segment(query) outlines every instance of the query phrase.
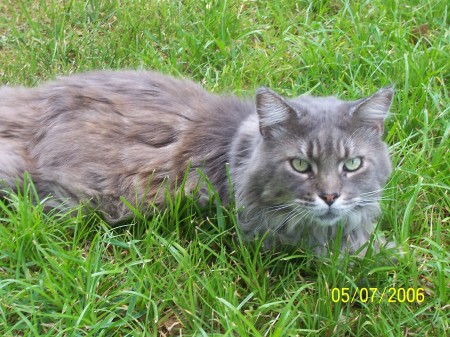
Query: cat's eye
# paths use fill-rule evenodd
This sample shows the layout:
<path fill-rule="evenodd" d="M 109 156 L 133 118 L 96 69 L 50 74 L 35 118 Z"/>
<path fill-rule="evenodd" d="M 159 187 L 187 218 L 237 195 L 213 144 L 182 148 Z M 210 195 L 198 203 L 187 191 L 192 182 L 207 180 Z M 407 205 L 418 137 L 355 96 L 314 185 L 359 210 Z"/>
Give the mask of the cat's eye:
<path fill-rule="evenodd" d="M 295 170 L 301 173 L 305 173 L 309 171 L 310 171 L 311 167 L 309 163 L 309 162 L 306 161 L 301 159 L 296 158 L 291 160 L 291 164 L 294 169 Z"/>
<path fill-rule="evenodd" d="M 349 159 L 344 162 L 344 170 L 350 172 L 356 171 L 357 170 L 361 167 L 362 163 L 362 159 L 359 157 L 355 157 Z"/>

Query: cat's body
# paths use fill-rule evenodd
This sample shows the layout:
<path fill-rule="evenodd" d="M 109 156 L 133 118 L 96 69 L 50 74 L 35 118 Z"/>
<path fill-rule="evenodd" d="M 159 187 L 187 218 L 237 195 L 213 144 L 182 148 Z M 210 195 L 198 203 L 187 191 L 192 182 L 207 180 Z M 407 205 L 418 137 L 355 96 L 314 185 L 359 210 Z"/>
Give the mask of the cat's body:
<path fill-rule="evenodd" d="M 217 191 L 223 202 L 228 203 L 229 191 L 226 163 L 230 163 L 230 172 L 236 197 L 240 227 L 250 237 L 267 235 L 267 246 L 280 243 L 301 244 L 320 253 L 337 232 L 338 223 L 343 223 L 344 242 L 342 248 L 354 252 L 367 241 L 373 231 L 373 221 L 379 213 L 378 199 L 391 170 L 387 147 L 381 140 L 383 123 L 390 106 L 393 92 L 390 88 L 383 89 L 367 99 L 346 103 L 333 97 L 321 98 L 306 96 L 287 101 L 266 88 L 259 89 L 255 101 L 210 94 L 191 81 L 176 79 L 152 72 L 118 71 L 88 73 L 69 77 L 32 89 L 4 87 L 0 89 L 0 179 L 13 189 L 25 171 L 29 172 L 40 197 L 53 196 L 47 203 L 56 208 L 60 203 L 74 205 L 85 199 L 104 214 L 106 221 L 115 222 L 131 217 L 131 212 L 119 198 L 123 197 L 132 203 L 163 205 L 164 193 L 160 186 L 165 182 L 172 186 L 183 177 L 189 166 L 185 190 L 190 193 L 197 188 L 199 177 L 197 169 L 201 169 Z"/>

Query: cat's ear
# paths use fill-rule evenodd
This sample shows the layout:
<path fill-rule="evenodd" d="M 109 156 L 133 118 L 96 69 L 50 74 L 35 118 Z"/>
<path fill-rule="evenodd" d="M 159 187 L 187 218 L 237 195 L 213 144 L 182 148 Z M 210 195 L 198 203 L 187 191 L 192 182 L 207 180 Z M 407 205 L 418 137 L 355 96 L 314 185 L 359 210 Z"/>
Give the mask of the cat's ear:
<path fill-rule="evenodd" d="M 381 89 L 371 96 L 357 101 L 355 103 L 351 109 L 350 113 L 353 120 L 357 123 L 372 127 L 382 134 L 384 129 L 384 122 L 389 112 L 390 106 L 391 106 L 394 93 L 394 89 L 392 85 L 391 86 L 385 87 Z"/>
<path fill-rule="evenodd" d="M 256 110 L 259 117 L 259 122 L 260 132 L 264 137 L 271 134 L 271 131 L 279 130 L 288 120 L 297 114 L 293 107 L 282 97 L 266 87 L 261 87 L 256 92 Z"/>

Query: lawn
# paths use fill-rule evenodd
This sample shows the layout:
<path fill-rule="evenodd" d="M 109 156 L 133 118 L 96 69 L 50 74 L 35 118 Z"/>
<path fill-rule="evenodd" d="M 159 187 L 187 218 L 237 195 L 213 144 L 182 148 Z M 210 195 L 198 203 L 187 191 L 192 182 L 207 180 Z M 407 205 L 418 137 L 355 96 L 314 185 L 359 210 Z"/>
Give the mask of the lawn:
<path fill-rule="evenodd" d="M 406 254 L 396 264 L 378 257 L 318 259 L 300 249 L 289 252 L 261 252 L 259 243 L 242 243 L 236 228 L 236 210 L 213 201 L 208 209 L 199 209 L 189 197 L 175 196 L 166 210 L 146 218 L 136 209 L 134 219 L 113 229 L 96 214 L 83 212 L 81 208 L 45 214 L 30 185 L 0 201 L 0 336 L 423 336 L 444 336 L 450 328 L 450 202 L 449 23 L 447 2 L 438 0 L 372 1 L 325 0 L 315 1 L 271 0 L 101 1 L 4 1 L 0 2 L 0 84 L 33 86 L 57 76 L 95 69 L 153 69 L 179 77 L 190 77 L 214 93 L 232 92 L 240 96 L 250 96 L 263 84 L 288 97 L 306 93 L 355 99 L 371 94 L 384 85 L 395 84 L 396 93 L 385 133 L 391 151 L 394 170 L 384 195 L 378 230 L 399 242 Z"/>

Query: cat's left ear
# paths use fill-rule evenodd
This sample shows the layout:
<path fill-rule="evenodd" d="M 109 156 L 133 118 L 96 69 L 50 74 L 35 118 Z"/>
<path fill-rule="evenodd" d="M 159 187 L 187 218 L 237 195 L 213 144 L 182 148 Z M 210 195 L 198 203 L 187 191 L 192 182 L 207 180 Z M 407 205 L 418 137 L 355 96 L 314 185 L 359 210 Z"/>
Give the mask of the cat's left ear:
<path fill-rule="evenodd" d="M 259 117 L 259 121 L 260 131 L 263 137 L 269 136 L 278 130 L 283 129 L 283 126 L 293 117 L 298 116 L 298 115 L 294 108 L 282 97 L 266 87 L 260 87 L 256 93 L 256 110 Z"/>
<path fill-rule="evenodd" d="M 392 85 L 391 86 L 385 87 L 381 89 L 371 96 L 360 100 L 356 101 L 350 112 L 352 118 L 355 122 L 372 127 L 382 134 L 384 129 L 384 122 L 389 112 L 390 106 L 391 106 L 394 93 L 394 89 Z"/>

